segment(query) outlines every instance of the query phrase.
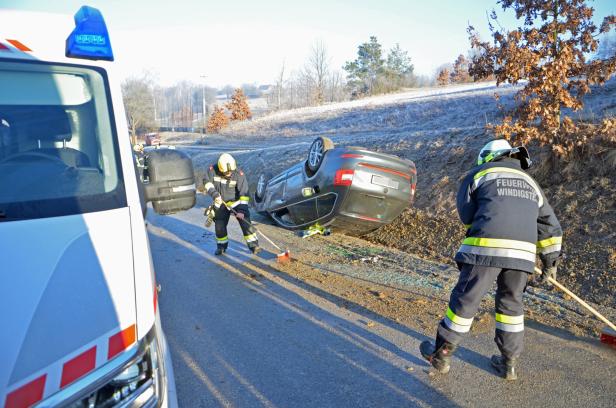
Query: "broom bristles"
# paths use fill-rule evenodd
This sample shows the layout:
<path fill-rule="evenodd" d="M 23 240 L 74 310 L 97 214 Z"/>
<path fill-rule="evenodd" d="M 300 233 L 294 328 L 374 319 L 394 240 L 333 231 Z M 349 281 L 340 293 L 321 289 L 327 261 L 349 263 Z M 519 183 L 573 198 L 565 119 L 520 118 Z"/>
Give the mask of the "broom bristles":
<path fill-rule="evenodd" d="M 605 327 L 602 331 L 600 338 L 600 341 L 605 344 L 611 345 L 612 347 L 616 347 L 616 332 L 610 328 L 609 327 Z"/>
<path fill-rule="evenodd" d="M 286 262 L 290 260 L 290 253 L 288 250 L 284 252 L 277 255 L 277 261 L 280 262 Z"/>

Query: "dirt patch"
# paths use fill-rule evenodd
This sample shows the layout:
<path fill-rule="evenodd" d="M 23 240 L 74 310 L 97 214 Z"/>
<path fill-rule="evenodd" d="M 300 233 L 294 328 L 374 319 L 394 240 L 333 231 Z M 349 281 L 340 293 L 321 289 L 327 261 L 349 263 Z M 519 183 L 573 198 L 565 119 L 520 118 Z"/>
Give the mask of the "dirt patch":
<path fill-rule="evenodd" d="M 404 252 L 377 246 L 367 246 L 358 238 L 340 236 L 336 237 L 312 237 L 302 253 L 294 253 L 292 262 L 277 265 L 278 270 L 294 278 L 298 284 L 325 297 L 339 307 L 363 314 L 367 319 L 367 328 L 374 321 L 384 318 L 402 325 L 413 328 L 429 335 L 433 335 L 446 307 L 449 294 L 457 280 L 457 271 L 418 259 Z M 524 299 L 527 320 L 551 327 L 559 327 L 576 335 L 597 338 L 602 325 L 571 304 L 558 293 L 539 287 L 530 286 Z M 494 291 L 482 301 L 472 328 L 473 334 L 494 332 Z M 406 276 L 405 282 L 396 282 L 397 276 Z"/>

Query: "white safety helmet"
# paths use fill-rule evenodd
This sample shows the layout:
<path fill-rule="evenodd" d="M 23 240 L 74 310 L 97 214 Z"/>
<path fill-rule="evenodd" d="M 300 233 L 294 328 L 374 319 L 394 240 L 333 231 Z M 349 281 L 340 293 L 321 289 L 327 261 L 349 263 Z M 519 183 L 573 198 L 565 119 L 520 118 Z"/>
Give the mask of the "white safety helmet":
<path fill-rule="evenodd" d="M 478 156 L 477 165 L 481 165 L 490 162 L 496 158 L 510 153 L 513 149 L 509 142 L 503 139 L 497 139 L 499 140 L 494 140 L 486 144 L 481 150 Z"/>
<path fill-rule="evenodd" d="M 220 172 L 224 173 L 228 173 L 236 170 L 237 169 L 237 165 L 235 160 L 231 155 L 227 153 L 223 153 L 219 158 L 217 165 Z"/>

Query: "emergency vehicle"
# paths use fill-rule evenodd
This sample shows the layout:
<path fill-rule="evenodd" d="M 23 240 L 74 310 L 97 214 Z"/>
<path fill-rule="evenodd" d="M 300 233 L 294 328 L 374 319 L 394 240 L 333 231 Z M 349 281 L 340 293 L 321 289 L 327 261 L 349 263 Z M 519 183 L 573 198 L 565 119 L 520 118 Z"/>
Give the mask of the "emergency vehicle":
<path fill-rule="evenodd" d="M 119 80 L 114 74 L 113 53 L 105 21 L 98 10 L 83 6 L 74 17 L 0 10 L 0 407 L 11 408 L 33 406 L 104 407 L 119 406 L 142 407 L 177 406 L 171 359 L 158 314 L 157 287 L 145 225 L 146 202 L 151 201 L 155 211 L 165 214 L 192 208 L 196 200 L 192 162 L 182 152 L 160 149 L 148 155 L 149 184 L 143 185 L 138 179 L 125 116 Z"/>

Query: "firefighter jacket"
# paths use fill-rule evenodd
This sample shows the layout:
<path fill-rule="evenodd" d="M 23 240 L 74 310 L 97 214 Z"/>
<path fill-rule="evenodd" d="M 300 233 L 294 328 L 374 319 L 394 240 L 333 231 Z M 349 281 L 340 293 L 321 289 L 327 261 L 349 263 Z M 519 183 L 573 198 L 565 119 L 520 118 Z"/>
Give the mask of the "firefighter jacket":
<path fill-rule="evenodd" d="M 457 196 L 457 207 L 460 218 L 467 228 L 466 236 L 455 257 L 456 262 L 470 264 L 519 270 L 533 273 L 537 253 L 546 265 L 553 265 L 561 253 L 562 231 L 559 223 L 543 192 L 536 181 L 521 169 L 518 159 L 504 158 L 474 168 L 463 180 Z"/>
<path fill-rule="evenodd" d="M 249 195 L 248 183 L 244 174 L 239 168 L 231 173 L 231 176 L 227 178 L 219 171 L 217 166 L 209 166 L 203 181 L 205 190 L 214 199 L 220 196 L 229 207 L 233 208 L 241 204 L 248 204 L 249 200 Z"/>

